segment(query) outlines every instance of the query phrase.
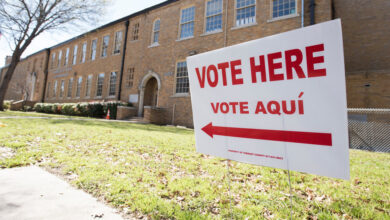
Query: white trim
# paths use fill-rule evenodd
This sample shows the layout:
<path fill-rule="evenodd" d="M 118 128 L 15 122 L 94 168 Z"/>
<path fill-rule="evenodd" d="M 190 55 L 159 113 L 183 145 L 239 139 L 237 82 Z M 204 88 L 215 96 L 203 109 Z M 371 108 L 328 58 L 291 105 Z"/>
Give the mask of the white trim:
<path fill-rule="evenodd" d="M 177 38 L 176 42 L 187 40 L 192 39 L 195 37 L 193 36 L 190 37 L 178 39 Z"/>
<path fill-rule="evenodd" d="M 279 17 L 270 19 L 266 21 L 269 23 L 282 20 L 293 18 L 298 17 L 301 15 L 298 13 L 294 14 L 292 14 Z"/>
<path fill-rule="evenodd" d="M 169 97 L 172 98 L 179 98 L 186 97 L 190 97 L 190 93 L 176 93 L 173 95 Z"/>
<path fill-rule="evenodd" d="M 206 32 L 200 35 L 201 36 L 205 36 L 221 33 L 223 33 L 223 29 L 218 29 L 218 30 L 210 32 Z"/>
<path fill-rule="evenodd" d="M 255 26 L 259 23 L 256 22 L 255 23 L 251 23 L 246 25 L 236 26 L 231 28 L 231 30 L 235 30 L 239 29 L 244 28 Z"/>
<path fill-rule="evenodd" d="M 154 43 L 150 45 L 147 47 L 150 48 L 161 46 L 160 45 L 159 43 Z"/>

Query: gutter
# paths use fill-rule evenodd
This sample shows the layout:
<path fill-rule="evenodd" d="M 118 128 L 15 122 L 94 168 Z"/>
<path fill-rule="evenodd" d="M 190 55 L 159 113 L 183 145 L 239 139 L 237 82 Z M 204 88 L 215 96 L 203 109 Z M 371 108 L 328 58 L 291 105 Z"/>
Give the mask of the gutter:
<path fill-rule="evenodd" d="M 124 45 L 122 53 L 121 69 L 120 73 L 119 86 L 118 91 L 118 95 L 117 100 L 120 101 L 121 99 L 121 95 L 122 87 L 123 77 L 124 69 L 125 59 L 127 47 L 127 43 L 128 33 L 130 21 L 128 19 L 125 23 L 126 30 L 125 28 L 125 30 Z"/>
<path fill-rule="evenodd" d="M 48 66 L 50 58 L 50 48 L 49 48 L 47 49 L 46 50 L 47 58 L 45 63 L 44 76 L 44 82 L 43 91 L 41 99 L 41 102 L 44 103 L 45 101 L 45 97 L 47 84 L 48 74 Z"/>
<path fill-rule="evenodd" d="M 315 0 L 311 0 L 309 8 L 310 8 L 310 25 L 314 25 L 315 23 Z"/>

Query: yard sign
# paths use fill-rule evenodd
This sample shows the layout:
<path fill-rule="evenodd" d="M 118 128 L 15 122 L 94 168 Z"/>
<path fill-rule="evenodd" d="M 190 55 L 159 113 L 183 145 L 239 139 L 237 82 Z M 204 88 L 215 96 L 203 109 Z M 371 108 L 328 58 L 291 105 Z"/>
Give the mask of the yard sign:
<path fill-rule="evenodd" d="M 349 160 L 345 76 L 342 33 L 340 19 L 264 38 L 193 56 L 187 58 L 193 113 L 197 152 L 257 165 L 286 169 L 345 179 L 349 179 Z"/>

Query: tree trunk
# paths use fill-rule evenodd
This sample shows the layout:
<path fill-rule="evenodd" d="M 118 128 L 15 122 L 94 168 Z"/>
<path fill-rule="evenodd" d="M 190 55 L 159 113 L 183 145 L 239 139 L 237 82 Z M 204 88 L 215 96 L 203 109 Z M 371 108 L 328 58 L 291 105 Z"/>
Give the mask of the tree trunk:
<path fill-rule="evenodd" d="M 17 65 L 19 62 L 21 54 L 16 51 L 15 51 L 11 61 L 10 65 L 9 65 L 4 77 L 0 86 L 0 111 L 4 111 L 4 107 L 3 106 L 4 100 L 9 84 L 10 80 L 11 82 L 12 77 Z"/>

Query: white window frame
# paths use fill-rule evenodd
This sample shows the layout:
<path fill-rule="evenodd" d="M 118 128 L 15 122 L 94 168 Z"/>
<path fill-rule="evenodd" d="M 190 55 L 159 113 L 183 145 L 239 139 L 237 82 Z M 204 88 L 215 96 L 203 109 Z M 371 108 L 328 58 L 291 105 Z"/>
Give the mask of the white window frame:
<path fill-rule="evenodd" d="M 76 98 L 80 98 L 81 94 L 81 90 L 82 86 L 83 78 L 82 76 L 79 76 L 77 80 L 76 91 Z"/>
<path fill-rule="evenodd" d="M 92 87 L 93 75 L 91 74 L 87 76 L 86 82 L 85 97 L 88 98 L 91 96 L 91 89 Z"/>
<path fill-rule="evenodd" d="M 103 35 L 102 41 L 102 45 L 101 49 L 102 47 L 101 54 L 101 58 L 104 58 L 108 56 L 108 51 L 110 39 L 110 35 L 105 35 L 104 37 Z M 109 39 L 107 41 L 107 45 L 105 45 L 105 39 Z"/>
<path fill-rule="evenodd" d="M 81 63 L 85 63 L 86 62 L 87 50 L 87 42 L 84 42 L 82 45 L 82 50 L 81 48 L 82 52 L 81 59 Z"/>
<path fill-rule="evenodd" d="M 51 66 L 51 68 L 54 68 L 55 66 L 56 59 L 56 55 L 55 51 L 52 55 Z"/>
<path fill-rule="evenodd" d="M 243 27 L 255 25 L 257 24 L 257 0 L 255 0 L 255 1 L 254 5 L 244 6 L 245 7 L 237 8 L 237 0 L 235 0 L 234 3 L 234 10 L 235 8 L 234 15 L 234 22 L 233 27 Z M 254 21 L 250 23 L 242 24 L 238 24 L 237 19 L 238 10 L 246 8 L 252 7 L 254 6 L 255 10 Z"/>
<path fill-rule="evenodd" d="M 123 35 L 123 31 L 121 30 L 117 31 L 115 33 L 114 41 L 113 54 L 120 54 L 122 49 Z M 118 36 L 120 36 L 120 41 L 118 41 Z M 120 33 L 120 35 L 117 34 Z"/>
<path fill-rule="evenodd" d="M 97 75 L 96 88 L 96 97 L 99 98 L 103 96 L 104 85 L 105 77 L 105 73 L 101 73 Z M 103 79 L 101 85 L 100 84 L 101 88 L 101 93 L 102 94 L 98 95 L 99 89 L 99 79 L 101 75 L 103 75 Z"/>
<path fill-rule="evenodd" d="M 58 82 L 56 79 L 54 82 L 53 91 L 54 95 L 53 93 L 53 98 L 57 97 L 57 92 Z"/>
<path fill-rule="evenodd" d="M 65 60 L 64 65 L 65 66 L 67 66 L 69 63 L 69 58 L 70 48 L 68 48 L 70 47 L 66 48 Z"/>
<path fill-rule="evenodd" d="M 97 49 L 98 39 L 95 39 L 91 40 L 91 52 L 90 57 L 91 61 L 94 61 L 96 58 L 97 53 Z"/>
<path fill-rule="evenodd" d="M 299 16 L 298 9 L 298 0 L 295 0 L 295 13 L 287 15 L 280 16 L 276 17 L 273 17 L 273 4 L 274 0 L 270 0 L 270 20 L 267 21 L 270 22 L 280 20 L 291 18 Z"/>
<path fill-rule="evenodd" d="M 60 50 L 58 54 L 57 65 L 57 67 L 60 67 L 61 66 L 62 56 L 62 50 Z"/>
<path fill-rule="evenodd" d="M 50 98 L 51 83 L 52 82 L 48 82 L 46 93 L 46 99 Z"/>
<path fill-rule="evenodd" d="M 178 67 L 179 63 L 186 63 L 187 71 L 187 77 L 189 81 L 188 70 L 188 65 L 186 60 L 180 60 L 176 62 L 175 69 L 175 85 L 174 89 L 175 89 L 174 93 L 176 96 L 187 95 L 188 95 L 190 91 L 190 87 L 188 85 L 188 91 L 186 92 L 177 92 L 178 87 L 177 89 L 178 81 L 177 83 L 178 78 L 186 78 L 182 76 L 180 77 L 178 77 Z"/>
<path fill-rule="evenodd" d="M 154 20 L 152 30 L 151 46 L 158 46 L 159 44 L 160 34 L 161 24 L 161 20 L 162 19 L 158 18 Z M 156 23 L 159 22 L 159 27 L 157 31 L 156 29 Z M 157 41 L 155 41 L 155 37 L 157 33 L 158 35 Z"/>
<path fill-rule="evenodd" d="M 73 52 L 72 65 L 76 65 L 77 63 L 77 59 L 78 49 L 78 45 L 76 44 L 73 49 Z"/>
<path fill-rule="evenodd" d="M 63 98 L 65 94 L 64 95 L 65 91 L 65 80 L 61 80 L 60 87 L 60 96 L 58 97 Z"/>
<path fill-rule="evenodd" d="M 115 97 L 116 93 L 116 87 L 118 75 L 118 71 L 112 71 L 110 74 L 109 84 L 109 88 L 108 97 Z M 114 72 L 115 74 L 115 83 L 112 82 L 113 74 Z M 112 95 L 112 90 L 114 90 L 114 92 Z"/>
<path fill-rule="evenodd" d="M 73 90 L 73 84 L 74 80 L 73 78 L 69 78 L 68 81 L 68 87 L 67 94 L 67 98 L 72 98 L 73 92 L 72 94 Z"/>
<path fill-rule="evenodd" d="M 205 34 L 216 33 L 221 32 L 223 29 L 223 25 L 224 19 L 223 21 L 224 4 L 223 0 L 221 0 L 221 11 L 220 13 L 208 16 L 207 15 L 207 3 L 213 0 L 206 0 L 205 3 L 205 15 L 204 28 L 204 32 Z M 220 29 L 216 29 L 211 31 L 207 31 L 207 22 L 208 18 L 215 17 L 219 15 L 221 15 L 221 27 Z"/>
<path fill-rule="evenodd" d="M 179 28 L 178 39 L 181 40 L 193 38 L 195 34 L 195 23 L 196 9 L 195 5 L 189 5 L 189 6 L 182 8 L 181 7 L 179 22 Z M 182 23 L 182 15 L 184 10 L 188 9 L 190 8 L 194 8 L 194 17 L 192 21 L 189 21 Z M 182 26 L 190 23 L 194 23 L 193 28 L 193 32 L 192 36 L 182 37 L 181 34 L 182 30 Z"/>

